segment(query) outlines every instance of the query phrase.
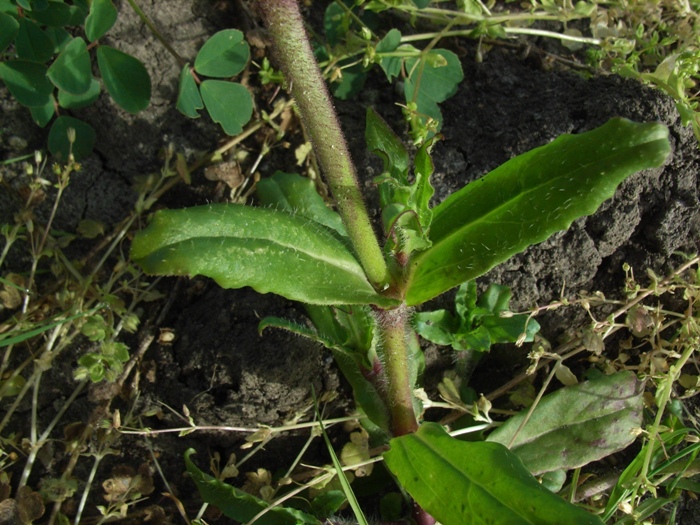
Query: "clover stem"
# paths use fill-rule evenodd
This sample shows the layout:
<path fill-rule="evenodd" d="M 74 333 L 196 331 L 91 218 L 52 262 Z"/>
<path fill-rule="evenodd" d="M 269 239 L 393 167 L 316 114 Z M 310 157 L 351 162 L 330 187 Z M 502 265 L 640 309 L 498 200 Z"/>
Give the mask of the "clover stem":
<path fill-rule="evenodd" d="M 363 199 L 357 174 L 326 86 L 312 51 L 305 29 L 297 0 L 258 0 L 257 6 L 269 31 L 274 57 L 284 73 L 320 165 L 329 185 L 341 216 L 345 224 L 355 251 L 370 282 L 380 291 L 389 283 L 389 272 Z"/>

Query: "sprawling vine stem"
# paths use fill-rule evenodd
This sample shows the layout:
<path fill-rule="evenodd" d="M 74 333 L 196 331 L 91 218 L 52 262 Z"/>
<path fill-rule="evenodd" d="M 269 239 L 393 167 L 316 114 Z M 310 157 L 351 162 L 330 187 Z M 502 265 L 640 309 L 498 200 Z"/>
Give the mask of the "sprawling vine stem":
<path fill-rule="evenodd" d="M 287 79 L 306 130 L 311 139 L 317 158 L 333 194 L 340 214 L 346 226 L 354 248 L 367 276 L 375 287 L 382 290 L 389 280 L 389 272 L 365 205 L 356 172 L 325 83 L 313 54 L 303 23 L 297 0 L 258 0 L 257 5 L 269 31 L 274 57 Z"/>

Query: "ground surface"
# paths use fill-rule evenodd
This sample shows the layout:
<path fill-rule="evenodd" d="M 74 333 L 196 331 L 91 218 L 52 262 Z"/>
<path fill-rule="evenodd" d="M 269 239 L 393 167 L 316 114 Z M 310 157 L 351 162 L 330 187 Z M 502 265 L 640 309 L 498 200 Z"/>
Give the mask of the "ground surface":
<path fill-rule="evenodd" d="M 483 63 L 475 63 L 472 45 L 458 41 L 453 49 L 460 50 L 466 78 L 455 96 L 442 105 L 445 139 L 434 148 L 436 196 L 438 200 L 515 155 L 548 142 L 560 134 L 586 131 L 617 115 L 640 121 L 658 120 L 670 126 L 673 153 L 665 167 L 633 175 L 594 216 L 577 221 L 573 227 L 501 265 L 481 280 L 511 285 L 516 308 L 526 308 L 583 290 L 599 290 L 614 297 L 622 286 L 622 262 L 626 262 L 643 274 L 647 267 L 661 273 L 679 261 L 673 251 L 698 251 L 700 212 L 698 205 L 698 146 L 692 131 L 682 126 L 671 99 L 634 81 L 613 77 L 584 78 L 541 59 L 539 54 L 495 48 L 485 55 Z M 300 319 L 301 313 L 293 304 L 270 295 L 262 296 L 247 290 L 222 290 L 206 279 L 171 281 L 163 282 L 163 290 L 172 305 L 157 327 L 173 329 L 176 338 L 171 345 L 153 344 L 145 354 L 135 410 L 159 409 L 163 415 L 142 420 L 153 429 L 184 425 L 164 404 L 180 412 L 185 404 L 197 425 L 254 426 L 258 424 L 279 425 L 309 403 L 311 391 L 338 391 L 341 399 L 330 406 L 336 416 L 349 409 L 348 390 L 328 356 L 319 346 L 274 330 L 258 336 L 257 321 L 266 314 Z M 204 119 L 192 122 L 174 110 L 178 66 L 124 4 L 117 26 L 108 37 L 115 45 L 143 60 L 153 79 L 152 107 L 137 116 L 125 115 L 106 98 L 78 115 L 96 128 L 98 139 L 95 154 L 83 164 L 83 171 L 74 177 L 58 214 L 57 228 L 72 232 L 80 219 L 90 218 L 114 226 L 136 199 L 131 187 L 136 176 L 159 170 L 158 150 L 169 143 L 187 155 L 214 148 L 221 135 L 218 127 Z M 116 455 L 106 462 L 95 479 L 106 479 L 112 466 L 122 464 L 137 466 L 151 461 L 149 447 L 156 451 L 171 489 L 191 505 L 192 486 L 183 474 L 182 454 L 189 446 L 197 449 L 203 466 L 209 453 L 241 454 L 242 435 L 228 432 L 199 432 L 181 438 L 166 434 L 147 443 L 142 437 L 124 437 Z M 183 57 L 191 60 L 205 38 L 222 27 L 251 28 L 252 21 L 235 6 L 201 1 L 179 0 L 166 3 L 144 0 L 142 7 Z M 371 103 L 395 128 L 402 125 L 393 90 L 377 74 L 359 100 L 338 103 L 338 109 L 368 189 L 378 166 L 364 150 L 364 108 Z M 43 146 L 46 135 L 34 127 L 26 111 L 13 103 L 6 91 L 0 90 L 1 155 L 5 159 Z M 485 362 L 475 388 L 486 393 L 506 382 L 521 363 L 510 349 Z M 303 434 L 273 441 L 250 462 L 250 467 L 284 468 L 295 457 L 305 438 Z M 71 390 L 71 372 L 83 347 L 53 369 L 50 385 L 39 402 L 46 419 L 53 417 L 52 407 Z M 214 184 L 195 172 L 192 187 L 178 187 L 162 201 L 169 206 L 190 206 L 215 197 Z M 583 315 L 555 312 L 539 321 L 550 338 L 584 322 Z M 276 170 L 295 171 L 288 153 L 280 152 L 265 160 L 259 168 L 263 177 Z M 452 362 L 448 353 L 429 346 L 429 380 Z M 86 419 L 96 406 L 94 391 L 72 406 L 69 421 Z M 0 194 L 1 223 L 9 221 L 10 203 Z M 311 458 L 323 457 L 322 444 L 316 441 L 309 452 Z M 149 305 L 145 317 L 154 316 L 161 305 Z M 86 480 L 87 471 L 78 469 L 74 476 Z M 13 259 L 13 269 L 21 268 L 22 259 Z M 156 478 L 156 494 L 166 490 Z M 451 297 L 436 301 L 447 305 Z M 18 422 L 17 432 L 27 432 Z"/>

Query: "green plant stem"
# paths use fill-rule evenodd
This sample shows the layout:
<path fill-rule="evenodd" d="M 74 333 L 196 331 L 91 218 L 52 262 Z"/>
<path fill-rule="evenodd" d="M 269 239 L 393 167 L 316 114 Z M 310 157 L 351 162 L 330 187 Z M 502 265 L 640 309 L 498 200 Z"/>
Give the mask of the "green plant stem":
<path fill-rule="evenodd" d="M 370 282 L 381 291 L 389 282 L 389 272 L 363 199 L 355 168 L 327 89 L 309 43 L 297 1 L 293 0 L 260 0 L 257 4 L 270 33 L 274 55 L 287 79 L 303 122 L 311 140 L 320 165 L 326 177 L 356 253 Z"/>
<path fill-rule="evenodd" d="M 408 317 L 408 309 L 404 304 L 393 310 L 378 310 L 376 313 L 382 344 L 383 363 L 387 381 L 386 396 L 386 401 L 391 417 L 391 429 L 394 436 L 399 436 L 415 432 L 418 428 L 413 402 L 413 396 L 408 358 L 408 332 L 410 328 L 407 323 Z"/>

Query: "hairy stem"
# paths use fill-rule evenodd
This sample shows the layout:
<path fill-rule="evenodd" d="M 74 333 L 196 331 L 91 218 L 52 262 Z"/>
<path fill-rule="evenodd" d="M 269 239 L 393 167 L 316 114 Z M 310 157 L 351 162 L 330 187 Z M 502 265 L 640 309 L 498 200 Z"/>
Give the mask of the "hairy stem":
<path fill-rule="evenodd" d="M 320 165 L 330 187 L 342 218 L 346 226 L 354 248 L 368 278 L 377 289 L 383 289 L 389 280 L 389 272 L 365 206 L 356 172 L 325 83 L 313 54 L 303 23 L 297 0 L 258 0 L 257 6 L 269 30 L 274 57 L 286 76 L 306 130 L 311 140 Z"/>
<path fill-rule="evenodd" d="M 388 384 L 385 395 L 391 418 L 391 431 L 394 436 L 399 436 L 415 432 L 418 426 L 413 403 L 413 395 L 408 353 L 408 340 L 410 327 L 407 326 L 408 310 L 404 304 L 393 310 L 380 310 L 376 312 L 382 343 L 382 351 L 384 359 L 384 370 Z"/>

